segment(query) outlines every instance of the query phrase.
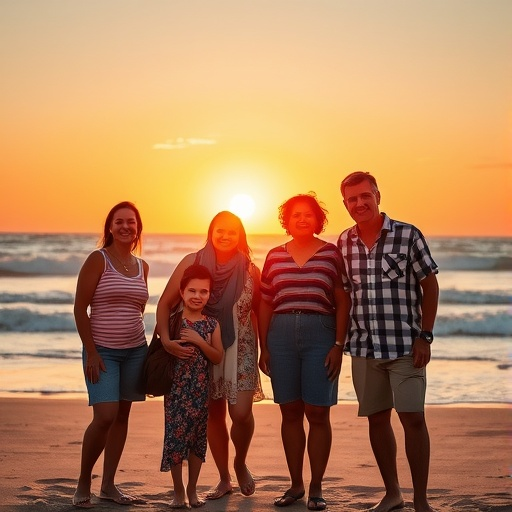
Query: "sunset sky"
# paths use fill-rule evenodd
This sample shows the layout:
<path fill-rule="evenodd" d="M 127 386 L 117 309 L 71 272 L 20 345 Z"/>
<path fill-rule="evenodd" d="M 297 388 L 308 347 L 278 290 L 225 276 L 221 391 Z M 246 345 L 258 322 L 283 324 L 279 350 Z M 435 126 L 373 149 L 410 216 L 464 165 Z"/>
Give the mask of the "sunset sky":
<path fill-rule="evenodd" d="M 414 223 L 427 235 L 512 235 L 512 0 L 1 0 L 0 5 L 0 232 L 100 232 L 106 212 L 120 200 L 133 200 L 141 210 L 146 233 L 204 233 L 213 214 L 229 207 L 233 196 L 245 194 L 254 201 L 255 213 L 244 220 L 248 233 L 281 233 L 276 207 L 293 194 L 315 191 L 330 212 L 327 234 L 336 234 L 352 223 L 341 202 L 340 179 L 354 170 L 370 170 L 380 183 L 383 211 L 395 218 Z"/>

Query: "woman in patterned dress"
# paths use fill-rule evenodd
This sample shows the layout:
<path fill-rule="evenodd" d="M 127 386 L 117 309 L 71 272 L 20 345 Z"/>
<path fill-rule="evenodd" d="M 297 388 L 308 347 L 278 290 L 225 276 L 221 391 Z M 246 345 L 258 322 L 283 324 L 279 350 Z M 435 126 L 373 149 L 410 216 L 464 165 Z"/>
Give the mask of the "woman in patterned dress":
<path fill-rule="evenodd" d="M 183 303 L 182 322 L 179 340 L 163 341 L 164 348 L 175 356 L 173 384 L 172 390 L 164 396 L 165 424 L 164 446 L 161 467 L 161 471 L 171 471 L 174 489 L 174 497 L 170 508 L 182 508 L 186 506 L 185 495 L 191 507 L 198 508 L 206 503 L 197 497 L 197 483 L 202 463 L 205 461 L 207 446 L 207 430 L 209 383 L 209 363 L 218 364 L 222 360 L 223 352 L 219 325 L 216 319 L 202 314 L 203 309 L 209 299 L 212 279 L 208 269 L 201 265 L 192 265 L 186 269 L 180 283 L 180 293 Z M 182 472 L 182 460 L 188 460 L 188 481 L 186 491 L 183 483 Z"/>
<path fill-rule="evenodd" d="M 218 319 L 221 327 L 224 356 L 220 364 L 213 367 L 210 383 L 210 395 L 208 425 L 208 443 L 219 472 L 220 481 L 207 495 L 207 499 L 217 499 L 233 491 L 229 466 L 229 443 L 230 435 L 235 448 L 234 469 L 241 492 L 248 497 L 255 492 L 255 483 L 246 465 L 246 458 L 254 430 L 253 402 L 264 399 L 259 376 L 255 312 L 258 310 L 260 271 L 252 262 L 244 228 L 239 218 L 230 212 L 222 211 L 215 216 L 210 223 L 206 245 L 198 252 L 187 255 L 176 267 L 159 301 L 157 309 L 157 328 L 162 339 L 168 339 L 168 321 L 170 312 L 179 300 L 179 282 L 186 268 L 195 263 L 200 263 L 208 268 L 213 278 L 212 292 L 204 312 Z M 228 411 L 232 422 L 230 434 L 227 427 L 226 415 Z"/>

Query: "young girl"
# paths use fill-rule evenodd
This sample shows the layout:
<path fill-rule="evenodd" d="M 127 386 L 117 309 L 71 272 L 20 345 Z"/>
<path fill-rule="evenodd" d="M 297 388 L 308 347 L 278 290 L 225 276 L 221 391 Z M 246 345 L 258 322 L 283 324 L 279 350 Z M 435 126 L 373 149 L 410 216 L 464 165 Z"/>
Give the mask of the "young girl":
<path fill-rule="evenodd" d="M 172 391 L 164 396 L 165 420 L 165 435 L 161 471 L 171 471 L 174 488 L 174 497 L 170 508 L 187 508 L 187 498 L 190 506 L 197 509 L 206 503 L 198 498 L 196 488 L 201 466 L 205 460 L 207 445 L 208 397 L 209 375 L 209 361 L 214 364 L 220 363 L 223 356 L 223 349 L 219 324 L 213 317 L 203 315 L 202 311 L 209 299 L 212 282 L 211 274 L 206 267 L 194 264 L 186 269 L 180 283 L 180 294 L 183 302 L 182 327 L 179 340 L 163 341 L 164 348 L 175 357 L 173 385 Z M 185 492 L 182 475 L 182 460 L 188 460 L 188 484 Z"/>

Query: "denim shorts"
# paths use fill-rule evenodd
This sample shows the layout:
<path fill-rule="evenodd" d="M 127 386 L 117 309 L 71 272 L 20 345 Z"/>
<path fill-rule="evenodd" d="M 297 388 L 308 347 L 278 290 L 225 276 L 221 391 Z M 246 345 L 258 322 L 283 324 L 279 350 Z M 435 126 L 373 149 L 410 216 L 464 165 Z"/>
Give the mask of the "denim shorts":
<path fill-rule="evenodd" d="M 274 314 L 271 321 L 267 338 L 267 342 L 270 358 L 271 381 L 275 403 L 283 404 L 301 400 L 308 404 L 318 406 L 331 406 L 337 404 L 338 386 L 338 378 L 330 382 L 325 365 L 325 359 L 335 343 L 336 329 L 335 317 L 327 315 L 298 313 Z"/>
<path fill-rule="evenodd" d="M 132 402 L 145 400 L 145 394 L 141 392 L 142 388 L 141 383 L 143 365 L 147 350 L 147 343 L 138 347 L 127 349 L 114 349 L 97 346 L 97 350 L 105 365 L 106 371 L 100 371 L 100 377 L 98 382 L 94 384 L 90 382 L 87 378 L 85 380 L 89 396 L 89 405 L 106 402 L 118 402 L 122 400 Z M 85 349 L 82 353 L 83 364 L 85 367 L 86 355 Z"/>

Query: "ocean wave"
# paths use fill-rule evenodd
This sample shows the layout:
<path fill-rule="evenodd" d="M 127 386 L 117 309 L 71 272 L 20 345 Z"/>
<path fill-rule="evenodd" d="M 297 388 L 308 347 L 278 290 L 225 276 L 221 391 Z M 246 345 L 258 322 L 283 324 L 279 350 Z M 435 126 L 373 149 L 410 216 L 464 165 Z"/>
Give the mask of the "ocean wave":
<path fill-rule="evenodd" d="M 69 255 L 64 257 L 48 257 L 38 256 L 34 257 L 28 256 L 22 258 L 9 256 L 0 257 L 0 277 L 19 277 L 42 276 L 77 276 L 84 261 L 87 255 Z M 178 261 L 170 261 L 164 258 L 156 259 L 145 258 L 150 267 L 150 275 L 153 277 L 169 277 L 174 270 Z"/>
<path fill-rule="evenodd" d="M 76 331 L 73 313 L 58 313 L 46 314 L 25 308 L 4 308 L 0 310 L 0 332 L 67 332 Z"/>
<path fill-rule="evenodd" d="M 461 361 L 488 362 L 494 362 L 498 363 L 496 366 L 497 369 L 507 369 L 512 365 L 508 365 L 505 363 L 503 363 L 503 358 L 498 356 L 499 357 L 477 356 L 472 355 L 466 356 L 462 355 L 454 356 L 440 356 L 436 355 L 436 351 L 434 349 L 432 358 L 438 361 L 452 361 L 457 362 Z"/>
<path fill-rule="evenodd" d="M 468 255 L 446 254 L 435 254 L 434 258 L 439 267 L 443 271 L 447 270 L 454 271 L 503 271 L 512 270 L 512 257 L 491 254 L 473 255 Z"/>
<path fill-rule="evenodd" d="M 2 308 L 0 311 L 0 332 L 76 332 L 74 317 L 73 313 L 59 312 L 54 312 L 50 314 L 46 314 L 26 308 Z M 147 332 L 152 332 L 155 324 L 155 313 L 145 313 L 144 320 Z"/>
<path fill-rule="evenodd" d="M 49 256 L 24 256 L 20 257 L 16 256 L 3 256 L 0 260 L 0 275 L 13 276 L 17 275 L 22 276 L 47 275 L 60 276 L 76 276 L 78 273 L 84 261 L 84 257 L 80 255 L 69 254 L 64 256 L 55 255 Z"/>
<path fill-rule="evenodd" d="M 440 294 L 440 303 L 450 305 L 508 305 L 512 304 L 512 295 L 507 291 L 502 291 L 498 290 L 492 291 L 468 290 L 446 289 L 441 289 Z M 0 292 L 0 304 L 24 304 L 47 305 L 72 305 L 74 302 L 74 293 L 56 290 L 41 292 L 24 292 L 20 293 L 10 292 Z M 151 295 L 147 304 L 157 304 L 160 295 Z"/>
<path fill-rule="evenodd" d="M 25 304 L 48 305 L 72 305 L 74 302 L 74 293 L 53 290 L 46 292 L 20 293 L 0 293 L 0 304 Z M 151 295 L 148 301 L 148 304 L 157 304 L 159 296 L 155 295 Z"/>
<path fill-rule="evenodd" d="M 82 354 L 81 350 L 77 350 L 73 352 L 71 351 L 49 351 L 33 352 L 29 353 L 25 352 L 0 352 L 0 358 L 5 359 L 14 359 L 21 358 L 26 359 L 27 357 L 39 359 L 52 359 L 71 360 L 82 359 Z"/>
<path fill-rule="evenodd" d="M 45 257 L 41 256 L 20 258 L 19 257 L 5 256 L 0 259 L 0 276 L 14 276 L 77 276 L 80 269 L 87 255 L 70 255 L 61 257 Z M 512 258 L 501 256 L 470 256 L 436 255 L 435 260 L 441 271 L 512 271 Z M 154 277 L 169 277 L 183 255 L 170 254 L 166 255 L 144 256 L 150 268 L 150 275 Z M 262 264 L 267 253 L 255 257 L 258 264 Z"/>
<path fill-rule="evenodd" d="M 0 276 L 31 276 L 35 275 L 76 276 L 87 255 L 96 247 L 97 237 L 90 235 L 64 234 L 55 235 L 31 234 L 0 234 Z M 442 271 L 512 271 L 512 238 L 448 238 L 438 237 L 429 241 L 434 258 Z M 178 262 L 186 255 L 203 247 L 205 242 L 205 235 L 168 235 L 145 235 L 142 255 L 150 266 L 150 275 L 156 277 L 169 277 Z M 255 260 L 261 266 L 268 251 L 286 239 L 284 235 L 250 235 L 249 240 Z M 326 236 L 326 240 L 336 242 L 337 236 Z"/>
<path fill-rule="evenodd" d="M 73 304 L 74 300 L 74 294 L 68 292 L 52 290 L 47 292 L 21 293 L 0 293 L 0 303 L 7 304 L 23 303 L 32 304 Z"/>
<path fill-rule="evenodd" d="M 512 315 L 507 311 L 486 311 L 482 312 L 473 312 L 450 314 L 438 314 L 435 326 L 436 336 L 510 336 L 512 332 Z M 0 308 L 0 332 L 76 332 L 74 317 L 72 312 L 54 312 L 46 314 L 39 311 L 35 311 L 21 306 L 20 308 Z M 153 332 L 155 323 L 155 314 L 151 312 L 145 312 L 144 319 L 147 333 Z"/>
<path fill-rule="evenodd" d="M 512 297 L 509 292 L 501 291 L 480 291 L 470 290 L 442 289 L 440 292 L 440 303 L 447 304 L 463 304 L 486 305 L 505 305 L 512 304 Z"/>
<path fill-rule="evenodd" d="M 486 312 L 466 313 L 454 315 L 438 315 L 435 324 L 435 331 L 437 336 L 510 336 L 512 332 L 512 315 L 508 312 L 498 311 L 500 312 Z"/>

